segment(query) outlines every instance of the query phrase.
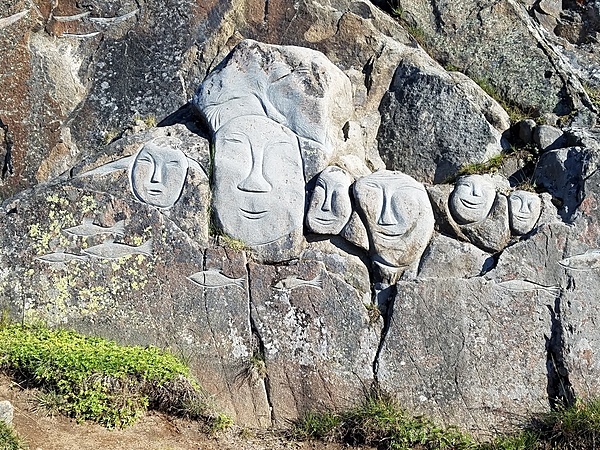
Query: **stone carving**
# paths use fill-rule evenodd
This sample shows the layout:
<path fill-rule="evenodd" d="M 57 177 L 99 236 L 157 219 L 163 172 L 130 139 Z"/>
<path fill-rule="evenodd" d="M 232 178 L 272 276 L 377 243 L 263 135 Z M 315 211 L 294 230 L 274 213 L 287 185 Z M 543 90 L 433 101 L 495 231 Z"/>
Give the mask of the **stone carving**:
<path fill-rule="evenodd" d="M 265 44 L 245 39 L 234 48 L 223 63 L 207 76 L 194 95 L 193 102 L 205 118 L 213 134 L 230 120 L 245 115 L 262 115 L 287 127 L 299 137 L 299 144 L 302 154 L 307 180 L 326 167 L 334 152 L 337 142 L 342 141 L 342 129 L 353 111 L 350 79 L 320 52 L 306 48 Z"/>
<path fill-rule="evenodd" d="M 116 222 L 112 227 L 104 227 L 93 224 L 93 218 L 84 218 L 82 225 L 72 227 L 62 230 L 64 232 L 70 235 L 82 237 L 88 237 L 103 234 L 111 234 L 114 236 L 124 236 L 125 230 L 125 221 L 123 220 Z"/>
<path fill-rule="evenodd" d="M 511 193 L 508 198 L 510 227 L 513 233 L 517 235 L 522 235 L 526 234 L 532 230 L 539 218 L 541 213 L 541 200 L 539 196 L 533 193 L 521 190 L 518 190 Z"/>
<path fill-rule="evenodd" d="M 153 139 L 143 144 L 135 155 L 125 157 L 80 174 L 79 177 L 85 177 L 97 175 L 104 176 L 120 170 L 128 170 L 129 181 L 131 192 L 138 201 L 163 209 L 171 208 L 180 198 L 190 168 L 204 172 L 200 165 L 195 161 L 187 157 L 180 148 L 181 140 L 177 138 L 168 136 L 162 136 Z"/>
<path fill-rule="evenodd" d="M 330 166 L 321 172 L 316 182 L 315 188 L 312 195 L 307 215 L 306 224 L 311 231 L 321 234 L 339 234 L 348 222 L 352 213 L 352 206 L 349 191 L 352 180 L 348 173 L 342 169 L 334 166 Z"/>
<path fill-rule="evenodd" d="M 60 251 L 55 252 L 36 257 L 36 259 L 44 262 L 52 264 L 65 263 L 76 260 L 79 261 L 84 261 L 88 259 L 88 255 L 79 255 L 71 253 L 68 253 Z"/>
<path fill-rule="evenodd" d="M 310 280 L 305 280 L 295 276 L 288 277 L 280 280 L 273 285 L 273 289 L 280 291 L 289 291 L 300 288 L 305 287 L 309 287 L 318 289 L 322 289 L 322 277 L 321 272 L 312 279 Z"/>
<path fill-rule="evenodd" d="M 187 174 L 188 166 L 188 159 L 179 147 L 180 143 L 178 139 L 164 137 L 166 138 L 157 138 L 143 145 L 135 157 L 129 171 L 129 178 L 132 192 L 137 199 L 148 204 L 161 208 L 168 208 L 174 205 L 181 195 Z"/>
<path fill-rule="evenodd" d="M 434 227 L 434 216 L 427 194 L 423 185 L 407 175 L 398 172 L 388 171 L 381 171 L 361 178 L 354 184 L 354 196 L 365 220 L 370 239 L 370 252 L 374 261 L 382 265 L 397 268 L 406 268 L 419 259 L 426 247 L 433 233 Z"/>
<path fill-rule="evenodd" d="M 481 175 L 470 175 L 459 178 L 449 199 L 449 205 L 452 216 L 457 223 L 461 225 L 471 224 L 481 222 L 486 219 L 490 212 L 496 196 L 496 190 L 493 184 Z"/>
<path fill-rule="evenodd" d="M 138 246 L 132 246 L 116 242 L 111 238 L 101 244 L 86 248 L 81 250 L 84 254 L 98 258 L 107 259 L 118 259 L 129 255 L 138 254 L 149 256 L 152 256 L 152 239 L 150 239 Z"/>
<path fill-rule="evenodd" d="M 585 253 L 577 254 L 561 260 L 559 263 L 562 266 L 569 269 L 580 270 L 588 270 L 600 268 L 600 249 L 588 249 Z"/>
<path fill-rule="evenodd" d="M 236 278 L 232 278 L 225 275 L 218 270 L 205 270 L 207 271 L 198 272 L 186 277 L 191 281 L 205 288 L 218 288 L 228 286 L 236 286 L 242 289 L 245 289 L 245 277 Z"/>
<path fill-rule="evenodd" d="M 254 247 L 271 244 L 288 237 L 292 232 L 301 233 L 304 215 L 304 194 L 305 186 L 301 159 L 296 136 L 287 128 L 268 118 L 260 116 L 243 116 L 231 120 L 216 132 L 215 139 L 213 207 L 218 224 L 226 234 L 247 244 Z"/>

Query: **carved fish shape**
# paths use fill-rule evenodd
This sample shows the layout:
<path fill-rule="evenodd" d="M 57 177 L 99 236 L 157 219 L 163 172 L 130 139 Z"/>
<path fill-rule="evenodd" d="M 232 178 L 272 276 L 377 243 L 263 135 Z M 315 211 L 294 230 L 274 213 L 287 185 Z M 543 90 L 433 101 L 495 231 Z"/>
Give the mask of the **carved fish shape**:
<path fill-rule="evenodd" d="M 245 278 L 231 278 L 224 275 L 219 270 L 208 270 L 206 271 L 198 272 L 186 277 L 193 282 L 205 288 L 218 288 L 231 285 L 235 285 L 245 290 Z"/>
<path fill-rule="evenodd" d="M 521 280 L 515 279 L 498 283 L 498 286 L 504 289 L 516 292 L 543 291 L 553 295 L 559 295 L 561 291 L 561 286 L 547 286 L 526 280 Z"/>
<path fill-rule="evenodd" d="M 318 274 L 314 279 L 310 280 L 303 280 L 297 277 L 289 277 L 281 280 L 276 283 L 273 287 L 274 289 L 282 291 L 290 291 L 302 287 L 311 287 L 319 289 L 322 289 L 322 275 Z"/>
<path fill-rule="evenodd" d="M 569 269 L 580 270 L 588 270 L 600 268 L 600 249 L 590 249 L 584 253 L 572 256 L 564 259 L 558 262 L 562 266 Z"/>
<path fill-rule="evenodd" d="M 87 237 L 102 234 L 111 234 L 115 236 L 123 236 L 125 233 L 125 221 L 123 220 L 117 222 L 111 227 L 103 227 L 93 224 L 93 219 L 89 218 L 84 218 L 82 225 L 76 226 L 62 230 L 66 233 L 71 235 Z"/>
<path fill-rule="evenodd" d="M 29 11 L 29 9 L 28 9 L 12 15 L 8 17 L 0 18 L 0 29 L 1 29 L 5 28 L 14 23 L 18 21 L 27 15 Z"/>
<path fill-rule="evenodd" d="M 107 239 L 104 243 L 81 250 L 83 253 L 97 258 L 108 259 L 118 259 L 122 257 L 134 254 L 142 254 L 148 256 L 152 256 L 152 246 L 153 240 L 150 239 L 139 246 L 132 246 L 120 243 L 115 243 L 113 239 Z"/>
<path fill-rule="evenodd" d="M 61 251 L 56 251 L 56 252 L 40 256 L 35 259 L 37 259 L 49 263 L 65 263 L 74 260 L 84 261 L 89 258 L 85 255 L 79 255 L 70 253 L 66 253 Z"/>

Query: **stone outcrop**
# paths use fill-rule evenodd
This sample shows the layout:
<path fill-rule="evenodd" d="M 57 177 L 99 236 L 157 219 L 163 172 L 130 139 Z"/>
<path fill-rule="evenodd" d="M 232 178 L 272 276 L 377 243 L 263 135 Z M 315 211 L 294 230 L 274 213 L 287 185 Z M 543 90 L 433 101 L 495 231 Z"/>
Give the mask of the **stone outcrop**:
<path fill-rule="evenodd" d="M 475 431 L 513 424 L 512 418 L 600 394 L 596 295 L 600 255 L 598 154 L 600 146 L 594 107 L 578 77 L 593 87 L 592 55 L 583 56 L 586 30 L 577 20 L 599 30 L 595 5 L 504 0 L 491 4 L 467 0 L 452 3 L 400 0 L 396 20 L 366 1 L 205 2 L 199 5 L 176 1 L 168 9 L 158 2 L 109 4 L 64 2 L 53 6 L 34 0 L 8 2 L 1 18 L 0 90 L 0 308 L 17 321 L 39 320 L 130 344 L 166 346 L 189 363 L 195 376 L 221 409 L 241 425 L 255 427 L 283 426 L 308 411 L 350 408 L 373 385 L 395 395 L 408 409 Z M 505 160 L 522 159 L 511 173 L 459 176 L 459 170 L 502 154 L 508 143 L 521 147 Z M 507 112 L 475 83 L 494 88 L 505 105 L 518 105 L 533 117 L 511 125 Z"/>

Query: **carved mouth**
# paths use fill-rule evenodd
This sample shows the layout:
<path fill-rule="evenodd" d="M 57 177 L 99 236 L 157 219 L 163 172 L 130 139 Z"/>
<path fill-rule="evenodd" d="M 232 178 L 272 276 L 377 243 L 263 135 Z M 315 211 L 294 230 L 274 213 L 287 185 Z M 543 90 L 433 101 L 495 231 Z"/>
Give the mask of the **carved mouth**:
<path fill-rule="evenodd" d="M 329 218 L 315 217 L 314 219 L 315 221 L 325 225 L 328 225 L 333 223 L 337 220 L 334 218 Z"/>
<path fill-rule="evenodd" d="M 513 217 L 515 219 L 518 221 L 525 222 L 529 221 L 531 219 L 531 215 L 526 215 L 514 214 Z"/>
<path fill-rule="evenodd" d="M 148 191 L 148 195 L 153 196 L 158 196 L 163 194 L 163 191 L 159 189 L 149 189 Z"/>
<path fill-rule="evenodd" d="M 263 218 L 268 212 L 267 210 L 259 211 L 254 211 L 246 210 L 242 208 L 240 208 L 240 210 L 245 218 L 252 220 L 255 220 Z"/>
<path fill-rule="evenodd" d="M 479 201 L 470 201 L 466 199 L 462 198 L 460 198 L 460 202 L 467 208 L 472 209 L 477 209 L 483 205 L 483 202 Z"/>

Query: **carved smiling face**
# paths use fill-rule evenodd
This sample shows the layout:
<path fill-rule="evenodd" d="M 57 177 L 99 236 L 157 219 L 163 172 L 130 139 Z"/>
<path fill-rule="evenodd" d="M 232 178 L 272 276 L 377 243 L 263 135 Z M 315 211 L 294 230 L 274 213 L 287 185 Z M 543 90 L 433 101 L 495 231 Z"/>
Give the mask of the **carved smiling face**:
<path fill-rule="evenodd" d="M 494 185 L 481 175 L 469 175 L 460 178 L 456 183 L 453 191 L 449 199 L 449 206 L 452 216 L 459 224 L 463 225 L 481 222 L 487 218 L 494 203 L 496 192 Z"/>
<path fill-rule="evenodd" d="M 322 234 L 339 234 L 350 218 L 352 211 L 352 207 L 349 192 L 349 188 L 352 181 L 349 175 L 343 170 L 337 167 L 331 166 L 322 171 L 317 180 L 315 188 L 313 192 L 307 216 L 307 226 L 314 232 Z"/>
<path fill-rule="evenodd" d="M 358 207 L 362 210 L 367 223 L 366 225 L 371 238 L 374 260 L 386 265 L 396 267 L 404 267 L 409 265 L 420 257 L 433 233 L 434 221 L 432 209 L 427 193 L 422 185 L 407 175 L 396 172 L 386 171 L 381 171 L 359 179 L 354 186 L 354 192 Z"/>
<path fill-rule="evenodd" d="M 510 226 L 514 234 L 519 235 L 525 234 L 532 230 L 541 213 L 541 200 L 538 195 L 527 191 L 518 190 L 511 193 L 509 197 L 509 212 Z"/>
<path fill-rule="evenodd" d="M 158 138 L 145 144 L 137 154 L 130 169 L 130 181 L 132 192 L 138 200 L 160 208 L 169 208 L 178 200 L 182 192 L 188 169 L 188 160 L 182 151 L 173 147 L 179 144 L 179 139 Z"/>
<path fill-rule="evenodd" d="M 230 236 L 253 246 L 258 246 L 271 243 L 302 227 L 304 211 L 304 181 L 301 156 L 296 136 L 287 128 L 267 118 L 260 116 L 242 116 L 228 122 L 215 133 L 215 150 L 213 174 L 214 187 L 213 194 L 213 205 L 217 219 L 223 231 Z"/>

